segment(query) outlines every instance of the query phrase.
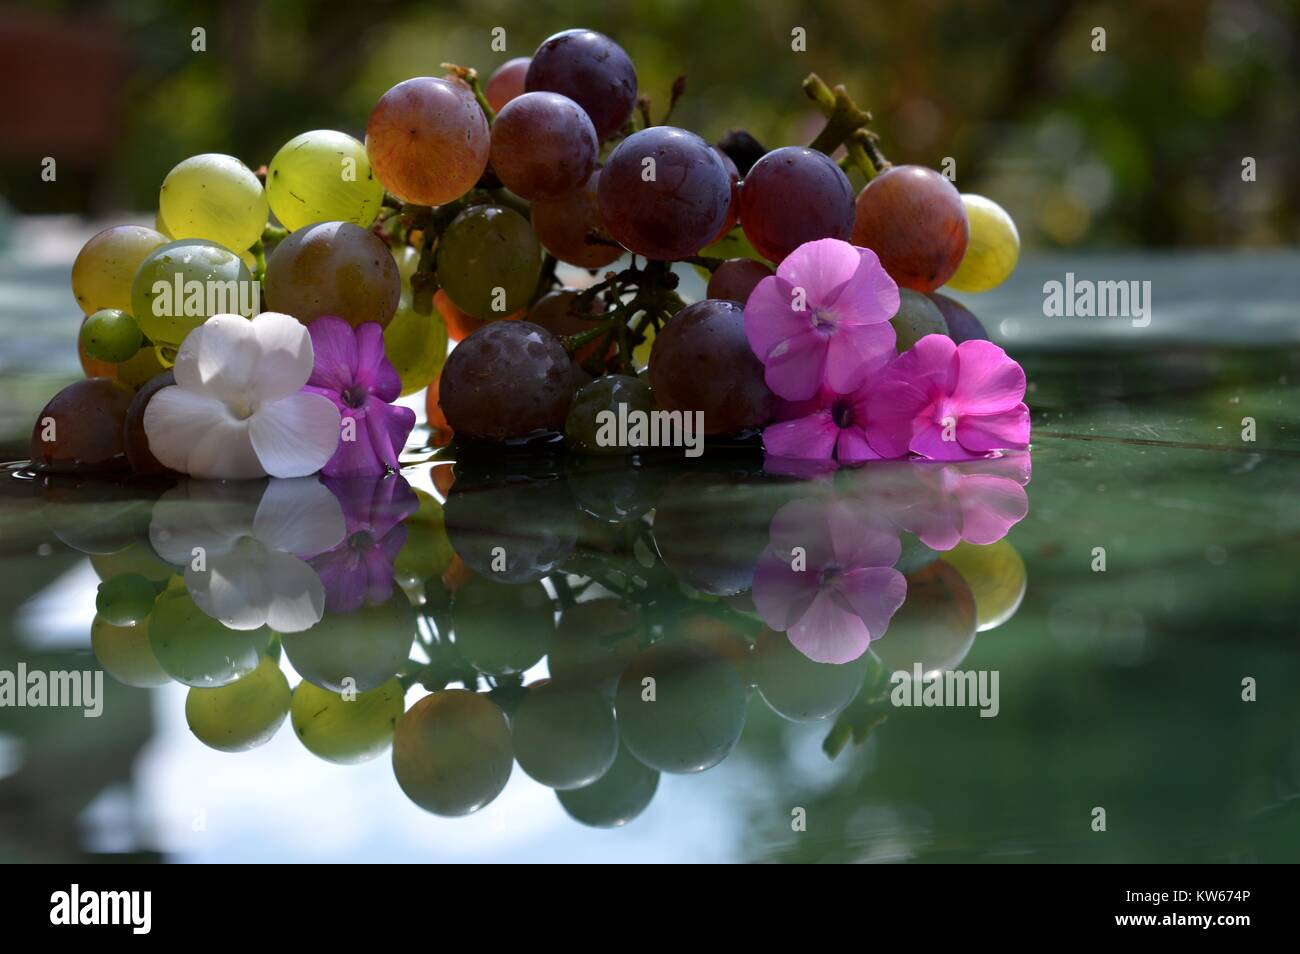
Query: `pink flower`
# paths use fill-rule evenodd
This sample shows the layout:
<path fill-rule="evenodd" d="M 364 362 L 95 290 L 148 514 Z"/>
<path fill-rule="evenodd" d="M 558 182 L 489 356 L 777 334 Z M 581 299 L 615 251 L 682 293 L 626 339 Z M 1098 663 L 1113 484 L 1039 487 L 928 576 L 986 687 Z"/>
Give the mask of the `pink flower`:
<path fill-rule="evenodd" d="M 753 577 L 752 597 L 759 615 L 772 630 L 786 632 L 792 644 L 813 661 L 844 664 L 863 656 L 872 640 L 881 637 L 906 596 L 906 579 L 894 567 L 902 551 L 898 535 L 883 529 L 866 508 L 851 500 L 808 498 L 787 503 L 775 514 L 770 527 L 770 545 L 759 561 Z"/>
<path fill-rule="evenodd" d="M 800 402 L 778 401 L 775 415 L 777 422 L 767 427 L 763 433 L 764 447 L 768 454 L 781 459 L 816 460 L 835 460 L 842 464 L 881 459 L 882 455 L 871 446 L 868 424 L 868 396 L 874 385 L 870 380 L 850 394 L 837 394 L 825 385 L 813 399 Z"/>
<path fill-rule="evenodd" d="M 836 239 L 822 239 L 799 246 L 782 261 L 775 275 L 762 279 L 750 295 L 744 310 L 745 330 L 752 349 L 765 366 L 765 381 L 773 392 L 790 401 L 803 401 L 814 397 L 824 384 L 838 394 L 854 393 L 872 373 L 883 367 L 894 355 L 895 334 L 889 320 L 897 313 L 900 301 L 897 286 L 882 267 L 875 253 Z"/>
<path fill-rule="evenodd" d="M 883 457 L 898 457 L 910 452 L 935 460 L 971 460 L 1001 449 L 1024 449 L 1029 445 L 1030 425 L 1028 408 L 1023 402 L 1026 383 L 1023 369 L 999 347 L 985 340 L 969 340 L 957 345 L 946 335 L 930 334 L 898 357 L 873 385 L 867 403 L 871 446 Z"/>
<path fill-rule="evenodd" d="M 321 470 L 324 475 L 332 477 L 375 476 L 398 468 L 398 456 L 415 424 L 414 410 L 390 404 L 400 395 L 400 377 L 385 356 L 382 327 L 375 323 L 366 323 L 355 329 L 341 318 L 326 316 L 314 319 L 308 327 L 315 355 L 314 368 L 304 390 L 326 396 L 338 407 L 342 420 L 342 437 L 333 455 Z"/>

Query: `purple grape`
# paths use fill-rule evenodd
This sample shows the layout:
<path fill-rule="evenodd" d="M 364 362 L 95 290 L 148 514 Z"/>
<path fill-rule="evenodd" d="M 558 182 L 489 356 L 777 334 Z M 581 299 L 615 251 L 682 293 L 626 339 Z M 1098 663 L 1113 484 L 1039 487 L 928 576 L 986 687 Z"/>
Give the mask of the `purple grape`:
<path fill-rule="evenodd" d="M 789 146 L 771 151 L 756 162 L 745 177 L 740 190 L 740 219 L 744 233 L 756 250 L 770 260 L 778 263 L 795 248 L 807 242 L 825 238 L 848 239 L 854 230 L 854 200 L 850 182 L 836 163 L 823 153 L 808 148 Z"/>
<path fill-rule="evenodd" d="M 551 36 L 540 45 L 529 64 L 525 80 L 526 91 L 546 91 L 560 93 L 576 101 L 589 114 L 599 138 L 603 141 L 618 132 L 630 117 L 636 99 L 637 83 L 635 68 L 624 50 L 607 36 L 592 30 L 570 29 Z"/>

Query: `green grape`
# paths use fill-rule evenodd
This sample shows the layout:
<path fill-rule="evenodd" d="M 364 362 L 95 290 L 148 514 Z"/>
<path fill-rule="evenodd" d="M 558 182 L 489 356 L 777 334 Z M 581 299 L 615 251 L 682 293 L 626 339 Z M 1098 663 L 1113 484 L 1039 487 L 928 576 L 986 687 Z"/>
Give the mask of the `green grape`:
<path fill-rule="evenodd" d="M 150 347 L 146 346 L 137 351 L 133 357 L 117 365 L 117 381 L 133 390 L 137 390 L 160 374 L 166 371 L 169 367 L 159 353 L 159 347 Z"/>
<path fill-rule="evenodd" d="M 966 292 L 982 292 L 998 286 L 1011 274 L 1017 264 L 1020 248 L 1018 231 L 1013 220 L 1001 206 L 985 197 L 973 194 L 962 194 L 960 198 L 965 208 L 969 226 L 969 237 L 965 252 L 956 271 L 946 283 L 949 288 Z"/>
<path fill-rule="evenodd" d="M 91 554 L 90 559 L 93 568 L 102 582 L 126 573 L 136 573 L 155 583 L 166 583 L 174 574 L 173 568 L 160 559 L 147 544 L 140 542 L 132 542 L 124 549 L 108 554 Z"/>
<path fill-rule="evenodd" d="M 511 735 L 507 720 L 499 706 L 486 696 L 460 689 L 438 691 L 419 700 L 399 721 L 394 735 L 392 757 L 394 774 L 405 795 L 418 806 L 440 816 L 470 815 L 495 799 L 505 787 L 513 767 Z"/>
<path fill-rule="evenodd" d="M 156 344 L 178 347 L 188 333 L 214 314 L 238 313 L 250 318 L 260 310 L 250 272 L 238 255 L 214 243 L 186 239 L 165 244 L 154 251 L 143 261 L 133 281 L 130 310 L 145 335 Z"/>
<path fill-rule="evenodd" d="M 198 608 L 182 583 L 175 583 L 159 596 L 150 619 L 150 645 L 161 667 L 176 681 L 191 687 L 210 688 L 232 683 L 256 669 L 270 643 L 270 632 L 264 628 L 249 631 L 231 630 Z"/>
<path fill-rule="evenodd" d="M 175 237 L 167 227 L 162 216 L 161 209 L 155 213 L 155 220 L 154 229 L 165 237 L 167 241 L 174 241 Z"/>
<path fill-rule="evenodd" d="M 91 358 L 112 363 L 123 362 L 133 357 L 143 344 L 143 338 L 139 326 L 131 315 L 121 309 L 101 309 L 88 317 L 81 327 L 80 338 L 87 354 Z"/>
<path fill-rule="evenodd" d="M 542 262 L 541 247 L 528 221 L 516 211 L 500 206 L 474 206 L 459 214 L 447 228 L 439 243 L 437 255 L 438 280 L 456 306 L 468 314 L 481 319 L 500 318 L 526 307 L 537 285 Z"/>
<path fill-rule="evenodd" d="M 96 608 L 99 615 L 115 626 L 129 626 L 138 624 L 150 615 L 153 609 L 156 594 L 153 584 L 141 574 L 125 573 L 100 583 L 97 591 Z"/>
<path fill-rule="evenodd" d="M 627 421 L 643 420 L 655 408 L 649 385 L 641 379 L 626 375 L 606 375 L 581 388 L 574 397 L 565 424 L 565 444 L 579 453 L 601 455 L 620 455 L 644 453 L 648 448 L 630 442 L 640 439 L 629 424 L 627 435 L 619 434 L 618 420 L 625 416 L 621 408 L 626 408 Z M 629 442 L 620 441 L 623 436 L 629 437 Z M 650 441 L 648 432 L 644 440 Z"/>
<path fill-rule="evenodd" d="M 599 780 L 585 787 L 555 793 L 561 805 L 570 816 L 582 824 L 599 828 L 621 827 L 634 819 L 648 806 L 658 787 L 660 773 L 639 762 L 626 748 L 621 746 L 613 765 Z"/>
<path fill-rule="evenodd" d="M 115 626 L 97 614 L 91 628 L 91 642 L 92 650 L 104 671 L 121 683 L 135 688 L 152 688 L 166 684 L 172 680 L 159 664 L 151 648 L 147 620 L 132 626 Z"/>
<path fill-rule="evenodd" d="M 321 688 L 305 680 L 294 689 L 290 711 L 293 728 L 305 748 L 323 760 L 339 764 L 356 764 L 370 760 L 381 754 L 391 743 L 394 730 L 404 711 L 404 693 L 400 681 L 394 677 L 377 687 L 346 698 L 335 692 Z"/>
<path fill-rule="evenodd" d="M 363 144 L 347 134 L 332 130 L 315 130 L 301 134 L 288 141 L 276 154 L 268 167 L 266 191 L 271 211 L 288 230 L 293 231 L 309 224 L 326 221 L 345 221 L 364 227 L 371 225 L 382 204 L 384 189 L 372 172 Z"/>
<path fill-rule="evenodd" d="M 403 396 L 413 394 L 427 387 L 439 375 L 447 357 L 448 347 L 448 333 L 446 325 L 438 311 L 431 307 L 429 314 L 422 314 L 413 309 L 411 292 L 403 291 L 393 318 L 384 330 L 385 354 L 400 376 Z"/>
<path fill-rule="evenodd" d="M 541 784 L 557 790 L 579 788 L 597 781 L 611 768 L 618 751 L 618 734 L 613 708 L 596 687 L 568 685 L 548 681 L 531 687 L 513 714 L 511 724 L 515 757 L 521 769 Z"/>
<path fill-rule="evenodd" d="M 414 489 L 420 508 L 402 524 L 407 530 L 406 541 L 394 559 L 395 578 L 405 587 L 418 585 L 431 578 L 440 577 L 450 565 L 455 555 L 447 535 L 442 504 L 430 494 L 420 489 Z"/>
<path fill-rule="evenodd" d="M 263 658 L 255 670 L 230 684 L 213 688 L 191 688 L 187 695 L 185 707 L 186 720 L 193 734 L 206 745 L 219 751 L 234 752 L 246 751 L 266 743 L 276 734 L 289 711 L 291 699 L 288 682 L 277 662 L 270 658 Z"/>
<path fill-rule="evenodd" d="M 995 628 L 1010 619 L 1022 603 L 1027 587 L 1027 578 L 1024 562 L 1013 546 L 1005 538 L 994 543 L 981 546 L 963 542 L 942 555 L 943 560 L 958 572 L 970 588 L 974 599 L 977 618 L 977 631 L 981 632 Z"/>
<path fill-rule="evenodd" d="M 937 305 L 926 295 L 908 288 L 899 288 L 900 304 L 899 310 L 890 322 L 895 331 L 897 351 L 901 353 L 914 345 L 922 338 L 931 334 L 948 334 L 947 322 Z"/>
<path fill-rule="evenodd" d="M 403 290 L 410 291 L 410 284 L 412 277 L 418 269 L 420 254 L 415 248 L 409 245 L 392 248 L 391 253 L 397 266 Z"/>
<path fill-rule="evenodd" d="M 370 604 L 353 613 L 325 615 L 321 621 L 306 631 L 281 636 L 282 649 L 295 670 L 306 680 L 322 688 L 338 692 L 349 688 L 361 692 L 375 688 L 394 676 L 406 664 L 417 627 L 415 613 L 404 593 L 397 591 L 386 602 Z"/>
<path fill-rule="evenodd" d="M 260 239 L 268 219 L 268 202 L 261 183 L 250 169 L 236 158 L 224 154 L 208 153 L 191 157 L 176 165 L 163 181 L 159 197 L 160 213 L 171 234 L 180 239 L 190 238 L 207 240 L 236 251 L 246 250 Z"/>
<path fill-rule="evenodd" d="M 108 228 L 94 235 L 79 252 L 72 268 L 71 281 L 73 293 L 84 315 L 91 315 L 102 309 L 111 308 L 132 311 L 132 282 L 141 264 L 150 253 L 167 242 L 168 238 L 159 231 L 139 226 L 127 225 Z"/>

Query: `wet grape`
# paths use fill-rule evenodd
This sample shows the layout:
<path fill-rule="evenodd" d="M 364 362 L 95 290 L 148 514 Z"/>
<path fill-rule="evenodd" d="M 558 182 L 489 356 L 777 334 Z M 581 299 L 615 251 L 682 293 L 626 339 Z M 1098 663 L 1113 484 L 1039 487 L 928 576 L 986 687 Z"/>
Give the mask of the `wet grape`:
<path fill-rule="evenodd" d="M 347 134 L 335 130 L 321 129 L 303 133 L 290 140 L 276 153 L 267 170 L 266 190 L 270 208 L 282 225 L 291 231 L 319 222 L 342 221 L 369 228 L 382 204 L 384 187 L 374 176 L 363 144 Z"/>
<path fill-rule="evenodd" d="M 948 334 L 947 324 L 938 306 L 926 295 L 907 288 L 899 288 L 900 303 L 899 310 L 890 322 L 894 329 L 896 350 L 900 353 L 910 348 L 923 337 L 930 334 Z"/>
<path fill-rule="evenodd" d="M 778 262 L 801 244 L 823 238 L 848 239 L 853 231 L 854 211 L 852 188 L 845 174 L 832 159 L 819 151 L 790 145 L 767 153 L 747 173 L 740 189 L 740 219 L 744 233 L 757 251 L 771 261 Z"/>
<path fill-rule="evenodd" d="M 724 434 L 765 424 L 771 417 L 772 396 L 765 383 L 763 366 L 751 349 L 744 329 L 743 308 L 734 301 L 706 299 L 685 308 L 665 324 L 656 336 L 650 359 L 650 381 L 655 401 L 665 411 L 703 412 L 704 434 Z"/>
<path fill-rule="evenodd" d="M 183 239 L 160 246 L 144 259 L 133 280 L 130 311 L 144 333 L 153 343 L 178 347 L 189 332 L 215 314 L 238 313 L 251 318 L 256 304 L 250 272 L 240 257 L 229 249 L 205 240 Z"/>
<path fill-rule="evenodd" d="M 396 263 L 383 241 L 368 230 L 347 222 L 324 222 L 307 226 L 292 233 L 277 246 L 267 262 L 265 293 L 270 308 L 291 315 L 306 325 L 323 314 L 341 317 L 354 327 L 370 322 L 386 326 L 395 314 L 401 296 L 401 283 Z"/>
<path fill-rule="evenodd" d="M 171 235 L 178 239 L 203 239 L 239 253 L 260 240 L 268 219 L 268 202 L 261 183 L 253 172 L 237 158 L 223 154 L 209 153 L 187 158 L 175 166 L 163 181 L 159 196 L 160 214 Z"/>
<path fill-rule="evenodd" d="M 532 226 L 541 245 L 560 261 L 590 269 L 601 268 L 617 260 L 625 251 L 614 243 L 588 242 L 588 235 L 593 232 L 606 236 L 597 196 L 600 170 L 595 170 L 584 184 L 554 199 L 533 202 L 531 213 Z"/>
<path fill-rule="evenodd" d="M 495 69 L 490 76 L 484 88 L 485 97 L 493 110 L 499 112 L 508 102 L 524 93 L 526 75 L 531 60 L 527 57 L 517 57 L 506 61 Z"/>
<path fill-rule="evenodd" d="M 455 304 L 467 314 L 480 319 L 502 318 L 527 306 L 539 280 L 542 262 L 541 247 L 527 220 L 516 211 L 502 206 L 484 205 L 469 208 L 458 215 L 447 228 L 439 242 L 437 254 L 438 277 L 443 289 Z"/>
<path fill-rule="evenodd" d="M 637 92 L 637 79 L 633 64 L 623 49 L 606 35 L 591 30 L 571 29 L 553 35 L 543 42 L 534 54 L 526 72 L 525 88 L 529 91 L 548 91 L 563 94 L 577 102 L 590 117 L 599 138 L 603 141 L 618 132 L 630 118 Z"/>
<path fill-rule="evenodd" d="M 622 442 L 617 423 L 620 418 L 632 420 L 631 414 L 646 415 L 654 409 L 650 386 L 638 377 L 624 375 L 606 375 L 581 388 L 575 395 L 565 423 L 565 444 L 579 453 L 601 455 L 621 455 L 645 452 L 646 448 Z"/>
<path fill-rule="evenodd" d="M 512 716 L 512 734 L 515 757 L 523 771 L 541 784 L 556 790 L 572 789 L 591 784 L 603 776 L 613 764 L 619 748 L 618 733 L 613 709 L 596 688 L 548 682 L 532 685 Z"/>
<path fill-rule="evenodd" d="M 346 697 L 303 680 L 293 691 L 290 711 L 292 727 L 305 748 L 323 760 L 339 764 L 356 764 L 376 758 L 390 745 L 395 728 L 404 711 L 404 694 L 400 681 L 393 677 L 377 687 Z"/>
<path fill-rule="evenodd" d="M 714 271 L 709 279 L 706 291 L 707 298 L 736 301 L 744 305 L 756 285 L 764 278 L 774 274 L 770 267 L 760 262 L 743 258 L 734 258 L 722 262 Z"/>
<path fill-rule="evenodd" d="M 393 770 L 399 785 L 410 800 L 423 809 L 441 816 L 462 816 L 478 811 L 496 798 L 505 787 L 514 765 L 509 725 L 500 707 L 486 696 L 458 688 L 434 692 L 415 703 L 399 720 L 393 739 Z"/>
<path fill-rule="evenodd" d="M 540 431 L 562 430 L 573 393 L 569 357 L 557 339 L 544 329 L 527 321 L 491 322 L 464 339 L 450 354 L 440 378 L 440 406 L 458 437 L 468 440 L 493 441 L 521 438 Z"/>
<path fill-rule="evenodd" d="M 934 170 L 913 164 L 886 169 L 869 182 L 856 199 L 856 216 L 852 233 L 852 244 L 873 250 L 888 273 L 898 285 L 929 293 L 947 282 L 957 270 L 969 242 L 967 217 L 960 195 L 949 180 Z"/>
<path fill-rule="evenodd" d="M 227 685 L 211 688 L 191 687 L 187 695 L 185 709 L 186 721 L 195 737 L 211 748 L 226 752 L 246 751 L 266 743 L 277 733 L 290 709 L 291 695 L 286 677 L 274 659 L 264 657 L 254 671 Z"/>
<path fill-rule="evenodd" d="M 588 116 L 576 102 L 564 95 L 550 92 L 529 92 L 512 100 L 498 114 L 491 128 L 491 166 L 503 185 L 521 197 L 530 200 L 554 199 L 583 185 L 594 171 L 598 147 L 595 131 Z"/>
<path fill-rule="evenodd" d="M 91 644 L 93 653 L 105 672 L 122 684 L 138 688 L 153 688 L 167 684 L 172 680 L 158 663 L 150 645 L 147 620 L 133 626 L 116 626 L 97 615 L 91 627 Z"/>
<path fill-rule="evenodd" d="M 102 309 L 112 308 L 130 312 L 132 308 L 132 282 L 141 264 L 150 253 L 168 242 L 168 237 L 153 229 L 131 225 L 107 228 L 93 236 L 79 252 L 73 266 L 71 276 L 72 291 L 83 313 L 88 316 Z"/>
<path fill-rule="evenodd" d="M 232 630 L 200 609 L 181 583 L 171 586 L 158 597 L 149 623 L 150 645 L 160 666 L 176 681 L 191 687 L 215 687 L 232 683 L 256 669 L 270 642 L 270 633 L 264 628 L 253 630 Z"/>
<path fill-rule="evenodd" d="M 139 326 L 131 315 L 121 309 L 102 309 L 89 316 L 81 326 L 80 336 L 88 357 L 106 362 L 115 363 L 129 360 L 140 348 L 144 341 Z"/>
<path fill-rule="evenodd" d="M 597 182 L 597 196 L 602 220 L 612 237 L 629 250 L 652 259 L 675 260 L 693 255 L 716 238 L 727 220 L 731 202 L 731 178 L 717 151 L 696 134 L 670 126 L 654 126 L 632 134 L 621 142 L 609 156 Z"/>
<path fill-rule="evenodd" d="M 99 616 L 112 625 L 121 627 L 138 625 L 146 619 L 153 610 L 156 594 L 154 585 L 142 575 L 135 573 L 124 573 L 99 583 L 96 596 L 96 609 Z"/>
<path fill-rule="evenodd" d="M 125 422 L 133 393 L 124 386 L 106 378 L 93 378 L 75 382 L 61 390 L 49 401 L 38 415 L 32 431 L 30 450 L 33 465 L 42 470 L 56 472 L 104 471 L 125 469 L 127 465 L 123 438 Z"/>
<path fill-rule="evenodd" d="M 399 83 L 384 94 L 374 108 L 367 123 L 365 145 L 374 174 L 387 189 L 403 201 L 424 205 L 439 205 L 461 197 L 475 185 L 488 165 L 490 142 L 489 126 L 479 105 L 464 84 L 440 78 L 418 77 Z"/>

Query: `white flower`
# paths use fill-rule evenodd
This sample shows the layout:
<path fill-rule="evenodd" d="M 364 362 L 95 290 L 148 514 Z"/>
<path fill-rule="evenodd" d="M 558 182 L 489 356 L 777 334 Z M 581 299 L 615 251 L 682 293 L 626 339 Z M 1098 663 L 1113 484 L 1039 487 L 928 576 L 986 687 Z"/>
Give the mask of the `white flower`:
<path fill-rule="evenodd" d="M 150 541 L 161 558 L 184 569 L 184 584 L 200 610 L 234 630 L 253 630 L 267 624 L 279 633 L 300 632 L 313 627 L 324 615 L 325 590 L 318 572 L 302 559 L 337 546 L 347 532 L 342 510 L 337 498 L 314 478 L 231 484 L 207 481 L 187 481 L 168 491 L 155 503 L 150 524 Z"/>
<path fill-rule="evenodd" d="M 300 477 L 318 472 L 336 451 L 340 436 L 340 414 L 333 402 L 322 395 L 300 391 L 311 375 L 315 356 L 307 327 L 288 315 L 266 311 L 251 320 L 231 314 L 215 315 L 191 332 L 182 343 L 174 367 L 176 385 L 163 388 L 150 400 L 144 415 L 144 427 L 152 453 L 163 464 L 181 473 L 208 478 Z"/>

